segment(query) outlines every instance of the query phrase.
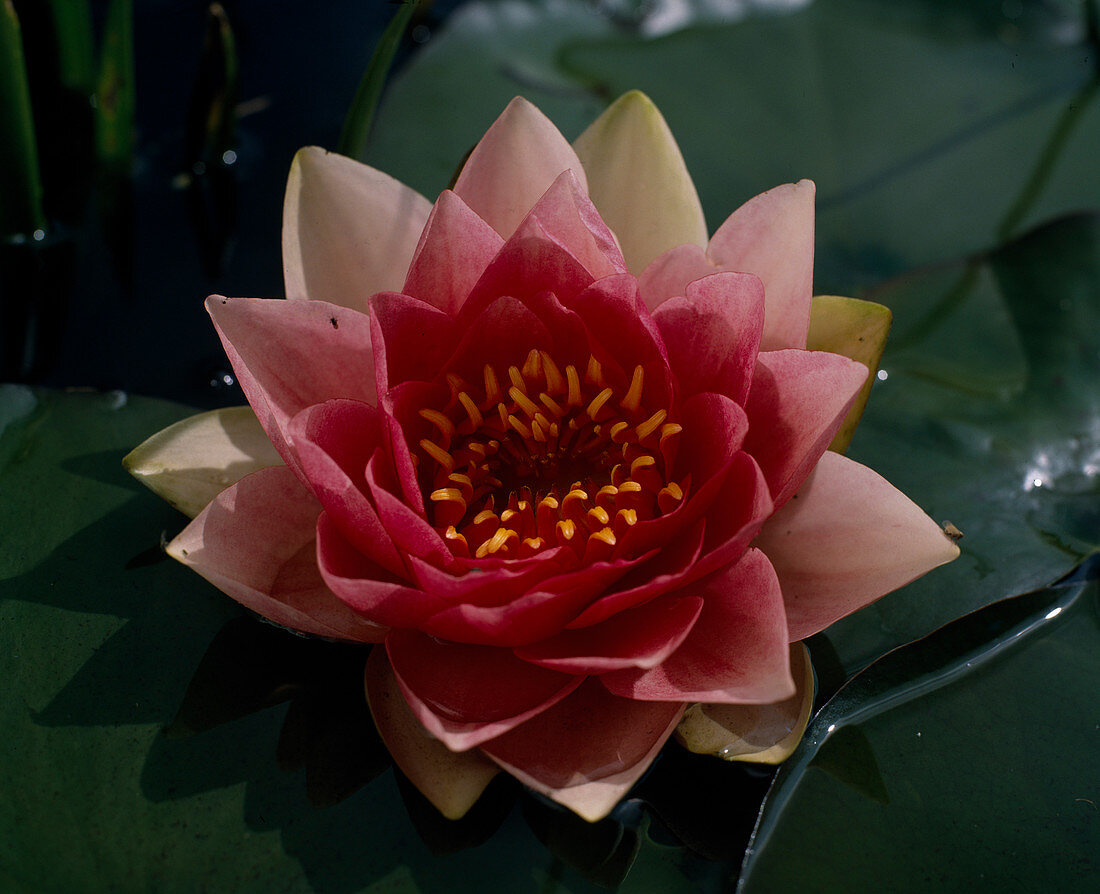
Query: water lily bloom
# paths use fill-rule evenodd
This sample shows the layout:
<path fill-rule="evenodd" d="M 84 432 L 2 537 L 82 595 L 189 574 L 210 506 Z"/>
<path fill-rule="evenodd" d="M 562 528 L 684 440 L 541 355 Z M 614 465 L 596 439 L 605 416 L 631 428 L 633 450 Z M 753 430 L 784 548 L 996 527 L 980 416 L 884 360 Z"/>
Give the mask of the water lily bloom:
<path fill-rule="evenodd" d="M 634 92 L 617 101 L 572 146 L 532 104 L 515 99 L 479 142 L 454 184 L 433 203 L 377 170 L 312 147 L 295 157 L 287 189 L 283 236 L 287 300 L 211 297 L 208 309 L 251 408 L 203 414 L 157 435 L 128 459 L 132 470 L 195 517 L 168 551 L 235 599 L 277 624 L 322 637 L 375 644 L 366 663 L 365 692 L 381 735 L 404 773 L 448 816 L 461 816 L 500 769 L 590 819 L 601 818 L 638 779 L 693 705 L 681 734 L 692 744 L 726 729 L 775 705 L 807 706 L 812 685 L 799 641 L 958 554 L 955 546 L 921 510 L 873 471 L 828 449 L 869 388 L 867 365 L 842 354 L 806 348 L 811 329 L 814 187 L 808 180 L 771 189 L 735 211 L 709 239 L 695 190 L 667 126 L 648 99 Z M 740 751 L 767 753 L 792 733 L 788 725 Z M 825 303 L 823 330 L 852 307 Z"/>

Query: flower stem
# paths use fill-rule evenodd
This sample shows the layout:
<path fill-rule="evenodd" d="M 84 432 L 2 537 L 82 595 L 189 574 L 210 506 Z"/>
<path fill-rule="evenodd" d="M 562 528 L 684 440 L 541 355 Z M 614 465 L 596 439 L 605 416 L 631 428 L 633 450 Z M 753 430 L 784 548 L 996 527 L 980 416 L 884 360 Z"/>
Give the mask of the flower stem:
<path fill-rule="evenodd" d="M 1017 198 L 1006 214 L 997 230 L 998 243 L 1008 240 L 1040 196 L 1051 175 L 1072 131 L 1100 87 L 1100 75 L 1093 75 L 1073 96 L 1062 112 L 1031 174 Z"/>
<path fill-rule="evenodd" d="M 419 4 L 419 0 L 405 0 L 398 9 L 376 46 L 345 120 L 336 151 L 345 156 L 359 159 L 363 158 L 371 126 L 391 64 L 405 31 Z"/>

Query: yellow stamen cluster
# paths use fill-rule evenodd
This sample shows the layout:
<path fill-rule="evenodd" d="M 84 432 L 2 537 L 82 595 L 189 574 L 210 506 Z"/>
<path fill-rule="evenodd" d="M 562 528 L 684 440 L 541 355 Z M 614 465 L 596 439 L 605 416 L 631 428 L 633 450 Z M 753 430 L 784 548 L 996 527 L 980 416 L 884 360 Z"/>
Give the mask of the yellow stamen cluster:
<path fill-rule="evenodd" d="M 522 366 L 510 366 L 503 378 L 490 364 L 483 367 L 480 401 L 471 385 L 453 373 L 446 377 L 452 395 L 444 409 L 421 408 L 419 414 L 430 426 L 431 436 L 420 439 L 422 479 L 428 481 L 431 518 L 456 556 L 523 558 L 550 547 L 569 546 L 589 562 L 609 558 L 625 531 L 639 522 L 674 510 L 685 497 L 680 483 L 669 480 L 679 425 L 668 420 L 668 409 L 650 410 L 643 401 L 645 370 L 637 365 L 625 391 L 616 399 L 615 389 L 606 383 L 601 364 L 591 355 L 583 375 L 571 364 L 562 371 L 546 351 L 531 350 Z"/>

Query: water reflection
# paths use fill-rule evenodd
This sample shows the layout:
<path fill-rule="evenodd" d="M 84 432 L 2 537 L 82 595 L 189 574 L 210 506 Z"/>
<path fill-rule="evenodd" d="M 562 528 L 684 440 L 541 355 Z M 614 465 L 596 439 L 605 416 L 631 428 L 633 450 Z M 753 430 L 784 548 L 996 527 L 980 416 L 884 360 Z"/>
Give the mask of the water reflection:
<path fill-rule="evenodd" d="M 1026 493 L 1042 488 L 1066 495 L 1078 495 L 1090 493 L 1096 490 L 1100 473 L 1100 416 L 1093 415 L 1082 433 L 1053 445 L 1046 445 L 1035 451 L 1026 463 L 1022 476 L 1022 488 Z"/>
<path fill-rule="evenodd" d="M 368 648 L 300 636 L 248 616 L 231 619 L 215 635 L 194 673 L 175 717 L 151 750 L 142 775 L 143 791 L 154 801 L 182 798 L 239 781 L 269 789 L 274 783 L 264 755 L 274 751 L 275 762 L 284 773 L 304 773 L 306 798 L 315 809 L 345 805 L 363 814 L 362 828 L 411 824 L 421 842 L 436 856 L 455 854 L 526 828 L 555 859 L 598 886 L 615 887 L 624 881 L 642 847 L 651 841 L 682 851 L 679 861 L 694 878 L 728 878 L 739 861 L 775 768 L 718 761 L 670 745 L 630 794 L 607 818 L 594 825 L 500 774 L 471 811 L 457 822 L 445 819 L 394 767 L 372 723 L 363 692 L 362 676 Z M 407 820 L 393 814 L 382 790 L 395 783 Z M 285 702 L 288 706 L 276 734 L 270 709 Z M 307 819 L 291 811 L 286 822 L 296 824 Z M 257 737 L 268 737 L 270 750 L 257 746 Z"/>

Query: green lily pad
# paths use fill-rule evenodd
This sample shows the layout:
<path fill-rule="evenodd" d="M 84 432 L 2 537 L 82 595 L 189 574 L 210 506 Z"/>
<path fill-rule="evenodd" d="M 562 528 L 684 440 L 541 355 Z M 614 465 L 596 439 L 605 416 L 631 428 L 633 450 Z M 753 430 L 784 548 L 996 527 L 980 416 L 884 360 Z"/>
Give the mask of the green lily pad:
<path fill-rule="evenodd" d="M 879 660 L 849 682 L 816 716 L 800 749 L 780 770 L 766 800 L 743 866 L 742 892 L 797 890 L 812 877 L 814 891 L 968 889 L 990 885 L 1032 890 L 1087 891 L 1096 871 L 1096 801 L 1100 775 L 1091 761 L 1078 761 L 1095 747 L 1095 689 L 1100 686 L 1097 567 L 1094 562 L 1091 578 L 993 604 Z"/>
<path fill-rule="evenodd" d="M 731 24 L 686 28 L 658 38 L 619 32 L 581 0 L 550 3 L 477 0 L 459 9 L 436 40 L 395 79 L 383 104 L 366 160 L 433 197 L 446 185 L 455 166 L 512 96 L 522 93 L 542 108 L 572 139 L 613 99 L 633 88 L 647 93 L 661 109 L 680 145 L 713 231 L 740 202 L 778 183 L 809 177 L 818 184 L 816 291 L 848 295 L 895 273 L 987 247 L 1059 213 L 1100 204 L 1100 178 L 1093 155 L 1100 140 L 1100 107 L 1094 87 L 1096 50 L 1087 44 L 1079 7 L 1022 10 L 1010 17 L 994 3 L 943 4 L 821 0 L 787 15 L 753 15 Z"/>
<path fill-rule="evenodd" d="M 850 670 L 892 647 L 916 638 L 979 606 L 1050 583 L 1100 547 L 1100 314 L 1100 214 L 1082 214 L 1050 223 L 986 256 L 903 278 L 874 293 L 875 299 L 891 307 L 898 325 L 881 364 L 888 377 L 875 388 L 849 454 L 885 475 L 938 520 L 952 523 L 963 532 L 961 558 L 830 629 L 829 635 Z"/>

